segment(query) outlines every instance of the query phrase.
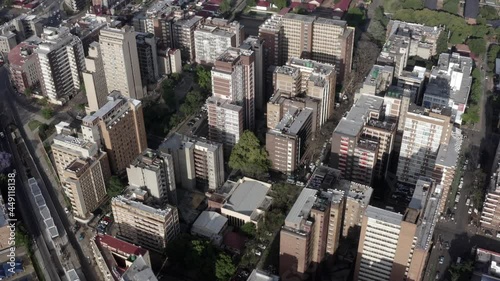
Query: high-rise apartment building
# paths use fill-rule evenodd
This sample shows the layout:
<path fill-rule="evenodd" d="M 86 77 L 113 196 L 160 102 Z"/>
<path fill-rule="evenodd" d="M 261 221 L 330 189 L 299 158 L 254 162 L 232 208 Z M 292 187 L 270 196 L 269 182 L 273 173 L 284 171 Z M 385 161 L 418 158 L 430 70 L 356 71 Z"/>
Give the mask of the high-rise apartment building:
<path fill-rule="evenodd" d="M 346 116 L 342 118 L 333 133 L 331 151 L 332 153 L 331 160 L 333 167 L 340 170 L 344 178 L 353 181 L 370 186 L 375 178 L 383 178 L 387 170 L 396 132 L 396 123 L 389 118 L 385 118 L 384 105 L 384 99 L 380 97 L 369 95 L 361 95 Z"/>
<path fill-rule="evenodd" d="M 206 26 L 202 24 L 194 31 L 195 51 L 195 59 L 197 63 L 209 65 L 213 64 L 218 56 L 220 56 L 227 48 L 232 47 L 236 47 L 236 35 L 228 31 L 220 29 L 214 26 Z"/>
<path fill-rule="evenodd" d="M 86 218 L 102 204 L 107 199 L 106 184 L 111 176 L 107 154 L 105 152 L 101 152 L 94 157 L 90 158 L 79 158 L 70 163 L 65 169 L 61 181 L 65 192 L 71 204 L 72 210 L 75 216 L 82 218 Z"/>
<path fill-rule="evenodd" d="M 245 122 L 245 115 L 243 107 L 232 103 L 230 100 L 211 96 L 206 101 L 208 116 L 209 131 L 208 132 L 208 139 L 223 144 L 225 153 L 229 153 L 239 140 L 241 135 L 243 134 Z"/>
<path fill-rule="evenodd" d="M 264 22 L 263 24 L 259 26 L 259 38 L 263 40 L 264 44 L 264 70 L 266 70 L 272 65 L 276 66 L 283 64 L 282 58 L 281 39 L 283 32 L 282 23 L 282 16 L 278 15 L 273 15 Z"/>
<path fill-rule="evenodd" d="M 214 97 L 226 99 L 235 104 L 243 107 L 245 116 L 245 128 L 252 130 L 255 126 L 255 81 L 254 52 L 250 50 L 246 50 L 235 48 L 229 48 L 218 57 L 212 70 L 212 92 Z"/>
<path fill-rule="evenodd" d="M 118 237 L 124 240 L 157 252 L 163 252 L 168 243 L 172 241 L 180 233 L 180 229 L 178 211 L 176 207 L 170 205 L 162 206 L 157 206 L 145 201 L 141 202 L 142 196 L 136 194 L 126 196 L 120 195 L 111 199 L 111 206 L 115 223 L 118 229 Z"/>
<path fill-rule="evenodd" d="M 192 16 L 194 17 L 179 20 L 174 23 L 173 30 L 173 42 L 174 48 L 181 50 L 181 56 L 183 61 L 195 62 L 195 39 L 194 32 L 199 24 L 203 23 L 203 17 L 197 16 Z"/>
<path fill-rule="evenodd" d="M 139 60 L 137 48 L 136 33 L 133 27 L 126 26 L 121 29 L 108 27 L 101 30 L 99 38 L 108 92 L 119 91 L 125 96 L 135 99 L 140 99 L 144 97 L 144 91 L 141 76 Z"/>
<path fill-rule="evenodd" d="M 143 114 L 143 107 L 140 101 L 122 96 L 119 92 L 113 91 L 108 97 L 108 102 L 93 114 L 85 117 L 82 121 L 82 132 L 85 140 L 89 140 L 95 142 L 107 152 L 110 160 L 111 168 L 112 172 L 116 174 L 125 172 L 125 170 L 134 159 L 147 148 L 147 144 Z"/>
<path fill-rule="evenodd" d="M 269 155 L 269 159 L 271 162 L 271 168 L 282 173 L 291 174 L 297 169 L 302 155 L 307 148 L 307 144 L 311 136 L 312 131 L 312 127 L 313 110 L 308 108 L 300 109 L 291 107 L 284 115 L 280 122 L 272 129 L 266 133 L 266 149 Z"/>
<path fill-rule="evenodd" d="M 98 42 L 92 42 L 89 47 L 88 55 L 85 59 L 86 69 L 87 70 L 82 72 L 82 75 L 85 87 L 85 92 L 87 96 L 88 106 L 86 109 L 87 113 L 95 112 L 104 105 L 107 101 L 108 88 L 107 87 L 104 68 L 100 46 Z"/>
<path fill-rule="evenodd" d="M 344 199 L 343 191 L 329 190 L 331 191 L 320 191 L 308 188 L 304 188 L 290 211 L 285 219 L 285 223 L 280 232 L 280 276 L 282 280 L 305 280 L 308 276 L 309 272 L 314 273 L 319 264 L 324 260 L 327 254 L 334 253 L 338 245 L 338 240 L 340 233 L 340 226 L 339 221 L 343 209 Z"/>
<path fill-rule="evenodd" d="M 385 281 L 396 280 L 423 280 L 425 272 L 424 268 L 428 258 L 429 252 L 432 247 L 432 238 L 435 225 L 439 216 L 438 207 L 441 196 L 439 192 L 440 188 L 435 186 L 431 180 L 426 178 L 421 178 L 417 182 L 412 199 L 405 213 L 401 214 L 371 206 L 367 207 L 363 220 L 354 275 L 354 280 L 364 281 L 369 280 Z"/>
<path fill-rule="evenodd" d="M 411 38 L 410 39 L 410 49 L 409 56 L 418 56 L 424 59 L 428 59 L 432 56 L 437 55 L 437 42 L 440 35 L 444 30 L 444 28 L 435 26 L 433 27 L 426 26 L 419 24 L 403 22 L 396 20 L 392 20 L 388 23 L 387 30 L 387 38 L 394 34 Z"/>
<path fill-rule="evenodd" d="M 394 77 L 398 77 L 401 76 L 406 66 L 409 57 L 410 49 L 410 38 L 403 35 L 399 35 L 393 34 L 387 40 L 384 45 L 382 50 L 379 55 L 377 59 L 377 64 L 382 65 L 382 66 L 386 65 L 394 67 Z"/>
<path fill-rule="evenodd" d="M 35 51 L 38 57 L 38 71 L 40 74 L 40 84 L 43 95 L 47 96 L 51 103 L 61 104 L 64 103 L 75 94 L 80 87 L 80 72 L 85 70 L 84 59 L 84 53 L 82 43 L 78 37 L 71 34 L 68 28 L 64 27 L 57 28 L 49 27 L 45 27 L 42 36 L 42 42 Z"/>
<path fill-rule="evenodd" d="M 175 179 L 183 188 L 191 190 L 197 188 L 203 191 L 211 190 L 212 191 L 223 185 L 225 179 L 223 149 L 222 144 L 208 141 L 203 139 L 199 139 L 189 138 L 175 133 L 160 146 L 160 151 L 164 154 L 170 154 L 173 160 L 175 172 Z"/>
<path fill-rule="evenodd" d="M 432 176 L 439 148 L 441 144 L 448 145 L 453 126 L 450 122 L 450 111 L 445 109 L 440 112 L 434 112 L 418 106 L 411 104 L 406 115 L 404 122 L 405 126 L 401 148 L 398 161 L 397 174 L 398 181 L 404 182 L 410 184 L 415 184 L 417 180 L 420 176 Z"/>
<path fill-rule="evenodd" d="M 307 96 L 293 96 L 287 93 L 280 90 L 277 90 L 270 99 L 267 105 L 267 129 L 274 129 L 283 118 L 288 111 L 292 108 L 302 109 L 307 108 L 313 110 L 312 119 L 312 126 L 311 130 L 314 134 L 319 128 L 320 111 L 321 105 L 321 101 Z"/>
<path fill-rule="evenodd" d="M 173 36 L 173 31 L 174 21 L 184 18 L 184 11 L 178 6 L 170 6 L 164 1 L 158 1 L 151 5 L 147 10 L 145 14 L 139 14 L 132 20 L 134 28 L 137 32 L 152 33 L 158 40 L 158 48 L 164 50 L 174 47 Z"/>
<path fill-rule="evenodd" d="M 130 165 L 127 169 L 127 177 L 130 186 L 139 188 L 144 187 L 146 188 L 151 197 L 163 202 L 175 205 L 177 205 L 176 183 L 174 169 L 173 159 L 171 155 L 152 150 L 148 148 L 137 157 Z"/>
<path fill-rule="evenodd" d="M 33 90 L 39 86 L 39 74 L 37 66 L 37 56 L 34 50 L 35 50 L 39 42 L 35 41 L 28 41 L 22 42 L 13 48 L 8 54 L 9 70 L 12 81 L 18 92 L 23 93 L 27 89 Z"/>
<path fill-rule="evenodd" d="M 142 85 L 146 86 L 147 85 L 154 84 L 158 81 L 159 77 L 159 72 L 157 52 L 157 44 L 155 36 L 151 33 L 137 33 L 136 37 L 137 47 Z"/>
<path fill-rule="evenodd" d="M 106 184 L 111 175 L 108 160 L 108 155 L 104 152 L 99 150 L 96 143 L 79 138 L 72 135 L 67 123 L 61 122 L 56 127 L 56 135 L 53 140 L 51 148 L 58 176 L 66 195 L 71 203 L 73 212 L 76 217 L 83 218 L 87 218 L 106 198 Z"/>
<path fill-rule="evenodd" d="M 265 76 L 264 45 L 264 41 L 255 36 L 248 36 L 239 47 L 244 50 L 253 51 L 254 55 L 254 64 L 255 98 L 255 110 L 264 113 L 264 105 L 267 99 L 266 95 L 265 84 Z"/>

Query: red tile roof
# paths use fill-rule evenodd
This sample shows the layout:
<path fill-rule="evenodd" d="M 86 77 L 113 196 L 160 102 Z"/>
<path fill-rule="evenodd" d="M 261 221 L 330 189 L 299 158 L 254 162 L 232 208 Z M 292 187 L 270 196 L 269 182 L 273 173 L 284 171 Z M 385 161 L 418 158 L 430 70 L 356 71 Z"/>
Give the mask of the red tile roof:
<path fill-rule="evenodd" d="M 17 66 L 19 67 L 23 65 L 26 59 L 36 55 L 33 50 L 33 49 L 37 47 L 26 42 L 21 42 L 8 53 L 8 59 L 9 63 L 13 66 Z M 21 54 L 21 48 L 28 48 L 32 50 L 33 52 L 29 55 L 27 57 L 23 57 Z"/>
<path fill-rule="evenodd" d="M 261 1 L 257 3 L 257 6 L 264 7 L 270 7 L 270 3 L 265 1 Z"/>
<path fill-rule="evenodd" d="M 98 234 L 95 239 L 96 243 L 102 247 L 108 249 L 112 252 L 116 252 L 116 251 L 127 254 L 131 255 L 142 256 L 146 255 L 148 251 L 145 249 L 119 239 L 112 237 L 113 236 Z"/>
<path fill-rule="evenodd" d="M 344 12 L 348 10 L 351 2 L 351 0 L 342 0 L 334 6 L 334 10 L 340 10 Z"/>

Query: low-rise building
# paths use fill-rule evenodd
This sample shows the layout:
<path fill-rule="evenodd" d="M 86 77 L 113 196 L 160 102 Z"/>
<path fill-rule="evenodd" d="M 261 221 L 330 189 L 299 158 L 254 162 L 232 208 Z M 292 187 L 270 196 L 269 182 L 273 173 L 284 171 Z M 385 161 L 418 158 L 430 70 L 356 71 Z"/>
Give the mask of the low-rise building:
<path fill-rule="evenodd" d="M 265 213 L 270 207 L 273 199 L 268 195 L 272 187 L 271 184 L 266 183 L 250 178 L 244 177 L 235 183 L 229 195 L 222 204 L 221 210 L 221 214 L 227 217 L 229 225 L 236 226 L 238 227 L 246 223 L 253 223 L 257 225 L 260 219 L 264 217 Z"/>
<path fill-rule="evenodd" d="M 471 281 L 497 280 L 500 278 L 500 253 L 492 251 L 482 248 L 477 248 L 475 256 L 473 274 Z"/>
<path fill-rule="evenodd" d="M 203 211 L 193 224 L 191 228 L 191 234 L 200 236 L 208 239 L 212 241 L 215 245 L 220 245 L 224 236 L 224 232 L 228 224 L 228 219 L 224 216 L 216 212 L 212 211 Z"/>

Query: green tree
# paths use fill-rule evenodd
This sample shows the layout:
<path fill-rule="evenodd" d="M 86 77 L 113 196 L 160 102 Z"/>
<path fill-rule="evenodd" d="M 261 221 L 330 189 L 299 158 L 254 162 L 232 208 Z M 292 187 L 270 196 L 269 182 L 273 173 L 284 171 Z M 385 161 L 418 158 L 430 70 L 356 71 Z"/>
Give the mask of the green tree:
<path fill-rule="evenodd" d="M 168 125 L 169 123 L 169 128 L 174 128 L 181 123 L 184 119 L 184 117 L 177 113 L 171 116 Z"/>
<path fill-rule="evenodd" d="M 459 6 L 459 1 L 457 0 L 445 0 L 443 6 L 443 10 L 448 12 L 452 14 L 458 14 Z"/>
<path fill-rule="evenodd" d="M 33 93 L 31 87 L 30 89 L 29 87 L 25 89 L 24 94 L 25 96 L 30 97 L 32 94 Z"/>
<path fill-rule="evenodd" d="M 480 121 L 479 110 L 479 106 L 475 105 L 472 105 L 468 107 L 465 112 L 462 116 L 462 120 L 467 124 L 476 124 Z"/>
<path fill-rule="evenodd" d="M 46 119 L 49 119 L 53 117 L 54 113 L 54 112 L 51 108 L 47 107 L 46 107 L 41 110 L 41 112 L 42 116 Z"/>
<path fill-rule="evenodd" d="M 273 0 L 272 3 L 276 6 L 278 10 L 280 10 L 287 7 L 288 5 L 288 4 L 287 0 Z"/>
<path fill-rule="evenodd" d="M 220 5 L 220 9 L 221 13 L 225 14 L 226 13 L 230 11 L 231 9 L 231 1 L 229 0 L 223 0 L 221 4 Z"/>
<path fill-rule="evenodd" d="M 389 22 L 389 18 L 385 16 L 385 14 L 383 6 L 379 6 L 375 8 L 374 15 L 374 19 L 382 24 L 384 28 L 384 30 Z"/>
<path fill-rule="evenodd" d="M 366 17 L 366 15 L 365 10 L 358 7 L 353 7 L 348 10 L 345 20 L 346 20 L 348 25 L 356 27 L 358 27 L 364 24 Z"/>
<path fill-rule="evenodd" d="M 181 78 L 181 74 L 179 73 L 172 73 L 171 76 L 170 76 L 173 81 L 177 84 L 177 82 L 179 82 Z"/>
<path fill-rule="evenodd" d="M 485 5 L 480 8 L 480 13 L 481 17 L 487 20 L 494 20 L 499 18 L 498 12 L 497 11 L 494 7 Z"/>
<path fill-rule="evenodd" d="M 256 0 L 247 0 L 247 6 L 251 7 L 255 7 L 257 4 Z"/>
<path fill-rule="evenodd" d="M 268 172 L 270 164 L 266 150 L 262 148 L 259 141 L 253 132 L 246 130 L 241 136 L 238 142 L 234 147 L 230 156 L 229 165 L 232 169 L 236 169 L 241 170 L 242 174 L 253 176 L 259 176 L 264 174 Z"/>
<path fill-rule="evenodd" d="M 467 45 L 468 45 L 470 49 L 474 54 L 479 56 L 484 54 L 486 51 L 486 40 L 483 38 L 472 38 L 467 40 Z"/>
<path fill-rule="evenodd" d="M 255 236 L 256 232 L 256 228 L 254 223 L 249 222 L 244 224 L 240 227 L 240 232 L 244 234 L 246 236 L 251 238 Z"/>
<path fill-rule="evenodd" d="M 87 105 L 86 103 L 81 103 L 77 105 L 77 109 L 80 111 L 84 111 Z"/>
<path fill-rule="evenodd" d="M 162 82 L 161 88 L 162 90 L 162 98 L 167 106 L 172 109 L 175 109 L 176 103 L 176 101 L 174 89 L 174 81 L 170 79 L 167 79 Z"/>
<path fill-rule="evenodd" d="M 202 106 L 205 99 L 203 95 L 198 91 L 190 91 L 186 96 L 186 98 L 184 102 L 181 106 L 179 110 L 185 115 L 190 115 L 198 111 L 201 107 Z"/>
<path fill-rule="evenodd" d="M 211 83 L 211 72 L 203 67 L 199 65 L 198 65 L 196 69 L 196 78 L 197 82 L 201 89 L 206 91 L 210 91 L 212 86 Z"/>
<path fill-rule="evenodd" d="M 236 272 L 236 268 L 233 263 L 231 259 L 227 254 L 221 253 L 220 253 L 217 258 L 215 272 L 218 281 L 226 281 L 230 279 L 234 274 Z"/>
<path fill-rule="evenodd" d="M 118 176 L 114 175 L 116 176 L 112 176 L 108 181 L 107 188 L 107 193 L 109 197 L 114 197 L 118 195 L 122 194 L 123 191 L 125 186 L 124 185 Z"/>
<path fill-rule="evenodd" d="M 273 208 L 278 209 L 285 213 L 289 211 L 293 205 L 300 192 L 300 188 L 298 186 L 286 183 L 279 183 L 275 184 L 271 190 L 271 195 L 273 199 Z"/>
<path fill-rule="evenodd" d="M 299 7 L 295 7 L 297 8 L 294 8 L 293 12 L 297 14 L 301 14 L 304 15 L 308 14 L 308 12 L 305 8 Z"/>
<path fill-rule="evenodd" d="M 375 21 L 369 25 L 368 29 L 369 33 L 376 42 L 381 46 L 385 42 L 386 36 L 386 30 L 384 26 L 381 22 L 382 21 Z"/>
<path fill-rule="evenodd" d="M 436 50 L 437 54 L 446 53 L 448 50 L 448 43 L 447 30 L 445 30 L 441 32 L 437 40 L 436 45 Z"/>
<path fill-rule="evenodd" d="M 405 9 L 412 9 L 417 10 L 422 9 L 424 8 L 424 4 L 422 0 L 406 0 L 402 2 L 402 8 Z"/>

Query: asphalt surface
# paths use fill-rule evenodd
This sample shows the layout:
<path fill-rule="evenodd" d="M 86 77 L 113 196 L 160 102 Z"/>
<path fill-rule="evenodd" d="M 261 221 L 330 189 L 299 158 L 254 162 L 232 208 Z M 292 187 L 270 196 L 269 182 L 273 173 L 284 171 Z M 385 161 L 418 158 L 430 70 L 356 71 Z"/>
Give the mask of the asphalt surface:
<path fill-rule="evenodd" d="M 81 267 L 81 271 L 85 276 L 85 280 L 99 280 L 94 269 L 89 266 L 88 260 L 75 236 L 70 229 L 72 225 L 58 199 L 57 180 L 53 178 L 49 179 L 47 175 L 48 168 L 46 164 L 39 160 L 44 158 L 37 154 L 32 142 L 24 129 L 23 124 L 20 120 L 22 119 L 17 109 L 15 102 L 15 94 L 10 84 L 6 68 L 0 69 L 0 81 L 5 81 L 0 94 L 0 99 L 7 102 L 6 104 L 11 111 L 14 123 L 18 127 L 22 137 L 26 142 L 29 153 L 32 157 L 23 160 L 27 162 L 31 160 L 36 168 L 30 170 L 32 176 L 38 180 L 40 188 L 48 206 L 55 223 L 61 235 L 67 235 L 69 243 L 66 247 L 69 253 L 75 253 Z"/>

